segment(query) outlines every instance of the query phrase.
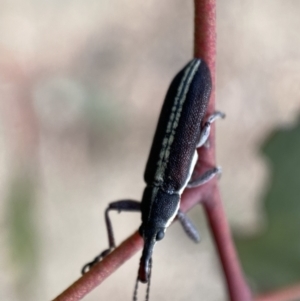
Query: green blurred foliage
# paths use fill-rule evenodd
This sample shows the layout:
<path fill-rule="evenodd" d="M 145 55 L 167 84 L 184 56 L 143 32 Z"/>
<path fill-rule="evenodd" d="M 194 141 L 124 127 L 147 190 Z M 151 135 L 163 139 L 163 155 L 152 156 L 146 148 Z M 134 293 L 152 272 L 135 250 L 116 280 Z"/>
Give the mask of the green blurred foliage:
<path fill-rule="evenodd" d="M 115 101 L 111 101 L 113 96 L 110 96 L 101 91 L 95 91 L 91 89 L 88 95 L 88 99 L 85 103 L 84 113 L 85 115 L 85 121 L 87 125 L 87 135 L 89 150 L 89 159 L 94 163 L 103 158 L 103 153 L 107 152 L 111 153 L 111 148 L 117 146 L 113 143 L 118 139 L 122 139 L 124 134 L 124 130 L 127 126 L 127 123 L 124 117 L 124 108 Z"/>
<path fill-rule="evenodd" d="M 288 129 L 282 129 L 274 132 L 262 147 L 262 152 L 268 157 L 272 170 L 270 186 L 267 190 L 264 200 L 265 214 L 267 219 L 266 228 L 264 232 L 252 237 L 236 237 L 236 245 L 246 274 L 254 284 L 256 290 L 261 291 L 271 290 L 300 281 L 300 186 L 300 122 L 295 127 Z"/>
<path fill-rule="evenodd" d="M 35 218 L 35 189 L 34 182 L 29 172 L 27 175 L 26 170 L 25 169 L 15 175 L 11 181 L 9 193 L 7 201 L 8 207 L 8 216 L 7 220 L 10 245 L 10 258 L 16 274 L 16 292 L 19 296 L 21 300 L 30 300 L 30 294 L 32 291 L 32 286 L 37 274 L 38 253 L 37 242 L 37 231 L 34 224 Z"/>
<path fill-rule="evenodd" d="M 90 127 L 96 130 L 101 131 L 107 130 L 112 128 L 113 129 L 119 125 L 120 113 L 119 109 L 117 106 L 115 101 L 111 101 L 111 97 L 107 96 L 103 93 L 94 93 L 90 92 L 88 101 L 86 101 L 85 106 L 86 119 Z"/>

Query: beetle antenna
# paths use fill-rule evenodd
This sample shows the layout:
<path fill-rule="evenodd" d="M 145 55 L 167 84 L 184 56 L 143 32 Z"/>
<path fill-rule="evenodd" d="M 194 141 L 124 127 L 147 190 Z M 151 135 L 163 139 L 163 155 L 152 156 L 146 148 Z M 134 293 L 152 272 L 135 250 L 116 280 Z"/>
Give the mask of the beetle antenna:
<path fill-rule="evenodd" d="M 133 301 L 137 301 L 137 297 L 138 285 L 139 281 L 138 277 L 137 277 L 134 290 Z"/>

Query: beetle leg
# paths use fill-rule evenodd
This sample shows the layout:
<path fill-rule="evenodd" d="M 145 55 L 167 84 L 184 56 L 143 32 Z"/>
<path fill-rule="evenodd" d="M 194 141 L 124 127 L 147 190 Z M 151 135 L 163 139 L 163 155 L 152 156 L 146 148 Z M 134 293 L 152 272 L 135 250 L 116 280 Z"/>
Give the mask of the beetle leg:
<path fill-rule="evenodd" d="M 184 213 L 180 210 L 178 210 L 177 217 L 178 220 L 181 224 L 184 230 L 188 236 L 190 238 L 195 242 L 197 243 L 200 242 L 200 235 L 198 231 L 192 222 L 185 213 Z"/>
<path fill-rule="evenodd" d="M 100 261 L 107 255 L 115 248 L 115 242 L 112 224 L 110 219 L 109 216 L 109 211 L 113 211 L 112 210 L 120 212 L 124 211 L 133 212 L 140 212 L 141 208 L 141 203 L 137 201 L 131 200 L 121 200 L 114 202 L 110 203 L 108 207 L 105 211 L 105 220 L 107 231 L 109 244 L 109 248 L 103 251 L 90 262 L 85 265 L 84 266 L 81 271 L 82 274 L 84 274 L 90 270 L 96 263 Z"/>
<path fill-rule="evenodd" d="M 205 145 L 208 140 L 208 136 L 209 138 L 211 124 L 217 119 L 221 118 L 225 118 L 225 114 L 219 111 L 217 111 L 208 117 L 208 118 L 201 129 L 201 131 L 199 141 L 196 147 L 197 148 L 201 147 L 201 146 Z"/>
<path fill-rule="evenodd" d="M 193 188 L 204 184 L 211 180 L 214 176 L 219 175 L 223 172 L 222 171 L 221 167 L 215 167 L 211 169 L 210 169 L 207 171 L 202 175 L 198 178 L 189 182 L 186 187 L 189 188 Z"/>
<path fill-rule="evenodd" d="M 225 114 L 219 111 L 217 111 L 208 117 L 201 130 L 199 141 L 196 147 L 197 148 L 202 147 L 200 146 L 209 147 L 209 142 L 208 138 L 210 133 L 211 124 L 216 120 L 220 118 L 225 118 Z M 198 178 L 189 182 L 186 187 L 191 188 L 199 186 L 204 184 L 211 180 L 214 176 L 219 175 L 222 173 L 221 167 L 216 167 L 207 171 L 202 175 Z"/>

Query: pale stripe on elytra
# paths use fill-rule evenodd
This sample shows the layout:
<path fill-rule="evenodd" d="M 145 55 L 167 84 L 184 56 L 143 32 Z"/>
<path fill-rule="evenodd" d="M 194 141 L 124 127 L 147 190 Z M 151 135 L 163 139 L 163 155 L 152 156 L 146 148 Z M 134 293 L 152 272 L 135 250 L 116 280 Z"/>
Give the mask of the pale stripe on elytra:
<path fill-rule="evenodd" d="M 175 134 L 176 129 L 180 118 L 183 105 L 186 99 L 186 96 L 188 92 L 190 84 L 196 73 L 201 62 L 199 59 L 195 59 L 190 63 L 190 67 L 186 68 L 184 75 L 178 88 L 174 103 L 171 112 L 166 131 L 165 136 L 162 143 L 162 147 L 159 156 L 159 160 L 157 163 L 157 168 L 155 176 L 155 181 L 159 183 L 164 180 L 164 175 L 165 171 L 168 161 L 170 153 L 170 148 L 173 142 Z"/>

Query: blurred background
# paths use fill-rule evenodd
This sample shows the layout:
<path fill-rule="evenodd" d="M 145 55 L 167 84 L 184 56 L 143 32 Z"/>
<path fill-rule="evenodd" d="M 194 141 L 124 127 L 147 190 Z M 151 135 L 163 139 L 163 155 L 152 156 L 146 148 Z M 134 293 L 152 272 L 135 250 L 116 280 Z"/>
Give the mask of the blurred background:
<path fill-rule="evenodd" d="M 144 186 L 143 173 L 162 102 L 172 77 L 193 55 L 193 1 L 168 0 L 164 1 L 75 0 L 43 1 L 0 0 L 0 239 L 0 300 L 51 300 L 80 276 L 81 267 L 108 246 L 104 222 L 104 210 L 110 201 L 127 198 L 140 200 Z M 218 163 L 224 170 L 220 183 L 226 212 L 233 229 L 244 268 L 254 291 L 263 291 L 300 280 L 300 248 L 295 226 L 300 219 L 297 205 L 299 178 L 300 129 L 298 125 L 300 83 L 300 1 L 249 1 L 227 0 L 217 2 L 217 108 L 227 113 L 227 119 L 217 122 L 217 149 Z M 195 300 L 218 301 L 227 299 L 217 256 L 200 206 L 189 214 L 203 235 L 201 245 L 193 245 L 177 224 L 171 227 L 163 241 L 157 245 L 154 256 L 151 296 L 152 300 Z M 138 254 L 83 300 L 131 300 L 140 254 Z M 111 214 L 118 244 L 139 226 L 140 214 Z M 142 285 L 139 291 L 143 300 L 144 293 Z"/>

